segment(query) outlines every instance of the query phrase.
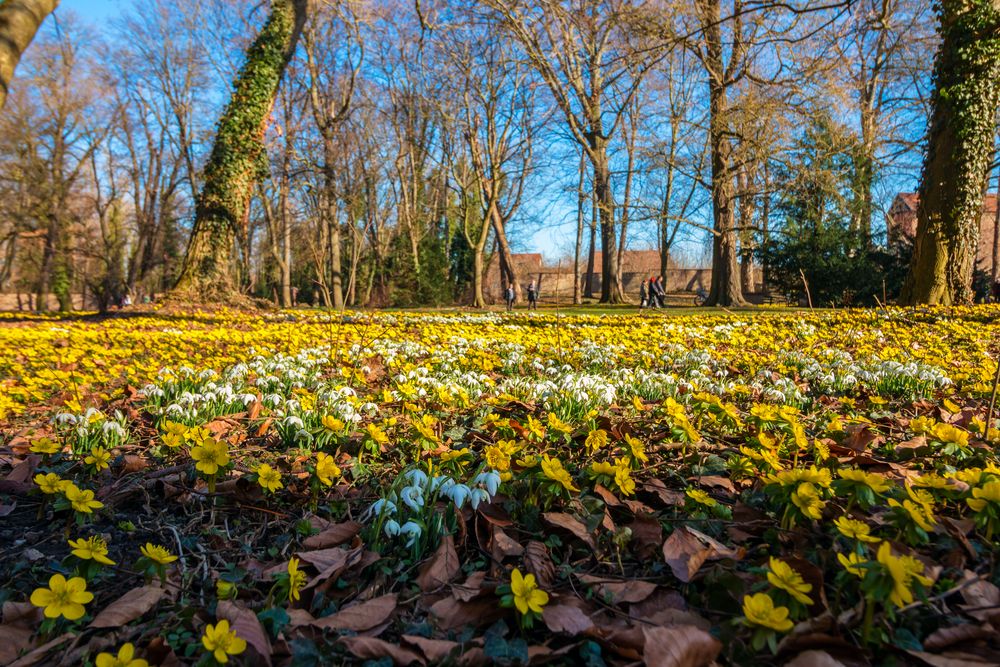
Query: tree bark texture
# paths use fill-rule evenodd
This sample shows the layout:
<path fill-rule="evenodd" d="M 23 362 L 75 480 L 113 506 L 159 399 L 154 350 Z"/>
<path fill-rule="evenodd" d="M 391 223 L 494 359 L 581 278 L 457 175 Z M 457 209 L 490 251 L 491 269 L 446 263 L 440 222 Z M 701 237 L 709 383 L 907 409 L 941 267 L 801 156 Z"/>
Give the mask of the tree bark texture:
<path fill-rule="evenodd" d="M 989 165 L 992 157 L 997 108 L 1000 103 L 1000 3 L 996 0 L 943 0 L 937 8 L 942 39 L 935 63 L 935 85 L 927 149 L 920 186 L 914 254 L 899 302 L 905 304 L 969 304 L 973 298 L 972 280 Z"/>
<path fill-rule="evenodd" d="M 0 5 L 0 110 L 4 106 L 15 71 L 22 55 L 34 38 L 39 28 L 45 19 L 59 4 L 59 0 L 4 0 Z"/>
<path fill-rule="evenodd" d="M 197 202 L 194 226 L 181 272 L 174 291 L 195 294 L 202 300 L 228 300 L 235 288 L 230 271 L 230 259 L 238 227 L 245 224 L 254 187 L 259 180 L 265 156 L 263 139 L 284 70 L 293 53 L 305 20 L 307 0 L 273 0 L 269 18 L 247 51 L 246 62 L 237 76 L 231 98 L 219 121 L 215 142 L 205 170 L 203 187 Z"/>

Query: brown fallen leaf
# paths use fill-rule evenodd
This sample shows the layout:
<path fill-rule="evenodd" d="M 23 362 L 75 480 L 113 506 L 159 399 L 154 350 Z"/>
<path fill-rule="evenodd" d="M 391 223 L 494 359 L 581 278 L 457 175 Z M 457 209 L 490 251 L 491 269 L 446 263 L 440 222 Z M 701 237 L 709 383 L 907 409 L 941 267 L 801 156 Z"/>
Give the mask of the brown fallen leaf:
<path fill-rule="evenodd" d="M 356 632 L 363 632 L 379 626 L 387 620 L 395 610 L 397 605 L 397 596 L 393 594 L 387 594 L 374 599 L 347 607 L 331 615 L 317 619 L 312 623 L 313 627 L 337 630 L 350 630 Z"/>
<path fill-rule="evenodd" d="M 482 589 L 485 579 L 486 573 L 482 571 L 477 571 L 471 575 L 463 582 L 459 584 L 452 584 L 451 589 L 454 597 L 460 601 L 467 602 L 477 597 L 483 593 Z"/>
<path fill-rule="evenodd" d="M 1000 588 L 988 581 L 982 580 L 973 572 L 966 570 L 965 575 L 965 580 L 972 579 L 978 579 L 974 583 L 964 586 L 960 592 L 965 603 L 960 606 L 967 614 L 980 621 L 989 621 L 992 617 L 1000 615 Z"/>
<path fill-rule="evenodd" d="M 912 656 L 917 658 L 932 667 L 996 667 L 1000 666 L 1000 661 L 985 659 L 978 656 L 959 654 L 955 655 L 951 654 L 935 654 L 927 652 L 908 650 L 907 653 Z"/>
<path fill-rule="evenodd" d="M 503 529 L 497 526 L 491 526 L 490 551 L 495 559 L 500 560 L 510 557 L 520 557 L 524 552 L 524 547 L 519 543 L 508 535 Z"/>
<path fill-rule="evenodd" d="M 794 658 L 785 664 L 784 667 L 845 667 L 843 663 L 838 660 L 825 651 L 815 650 L 808 650 L 800 653 Z"/>
<path fill-rule="evenodd" d="M 539 586 L 543 588 L 551 588 L 553 584 L 555 575 L 555 567 L 549 554 L 547 547 L 543 542 L 533 540 L 528 542 L 525 551 L 525 567 L 528 572 L 535 575 L 536 580 Z"/>
<path fill-rule="evenodd" d="M 580 580 L 589 585 L 594 586 L 603 597 L 610 598 L 610 604 L 637 603 L 649 597 L 657 588 L 656 584 L 647 581 L 637 580 L 616 581 L 607 578 L 589 575 L 580 575 Z"/>
<path fill-rule="evenodd" d="M 735 494 L 736 490 L 731 480 L 725 477 L 713 475 L 705 475 L 703 476 L 696 476 L 689 479 L 696 482 L 702 486 L 718 487 Z"/>
<path fill-rule="evenodd" d="M 231 629 L 238 636 L 246 641 L 257 653 L 264 664 L 270 666 L 272 650 L 270 640 L 258 618 L 254 612 L 227 600 L 223 600 L 218 603 L 216 614 L 218 619 L 229 621 Z"/>
<path fill-rule="evenodd" d="M 434 603 L 429 610 L 430 615 L 434 617 L 438 626 L 445 630 L 451 630 L 465 626 L 478 627 L 489 625 L 505 614 L 506 610 L 499 606 L 497 598 L 491 594 L 487 594 L 465 602 L 453 597 L 447 597 Z"/>
<path fill-rule="evenodd" d="M 402 635 L 401 639 L 403 643 L 416 648 L 430 664 L 438 664 L 444 662 L 450 658 L 461 646 L 458 642 L 447 640 L 432 639 L 413 635 Z"/>
<path fill-rule="evenodd" d="M 445 535 L 435 553 L 421 566 L 416 581 L 422 591 L 427 592 L 439 589 L 452 581 L 461 571 L 461 567 L 452 535 Z"/>
<path fill-rule="evenodd" d="M 152 609 L 166 593 L 164 589 L 152 586 L 143 586 L 129 591 L 113 602 L 99 613 L 89 625 L 93 628 L 110 628 L 123 626 L 137 619 Z"/>
<path fill-rule="evenodd" d="M 33 633 L 31 629 L 6 624 L 0 626 L 0 664 L 10 664 L 17 658 L 19 654 L 27 650 L 31 647 L 31 640 Z"/>
<path fill-rule="evenodd" d="M 542 515 L 545 522 L 554 527 L 563 529 L 569 532 L 582 541 L 592 549 L 596 549 L 596 545 L 592 537 L 584 524 L 573 516 L 565 513 L 557 512 L 547 512 Z"/>
<path fill-rule="evenodd" d="M 741 555 L 739 551 L 729 548 L 710 537 L 691 528 L 684 526 L 679 526 L 665 541 L 662 548 L 664 558 L 674 574 L 679 580 L 685 583 L 689 583 L 704 563 L 708 560 L 727 558 L 739 559 Z"/>
<path fill-rule="evenodd" d="M 356 657 L 365 660 L 379 660 L 385 657 L 390 657 L 395 665 L 404 666 L 415 664 L 425 665 L 426 663 L 422 656 L 411 650 L 373 637 L 363 636 L 355 636 L 353 637 L 341 637 L 339 641 Z"/>
<path fill-rule="evenodd" d="M 644 659 L 646 667 L 701 667 L 711 664 L 722 650 L 721 643 L 705 631 L 693 626 L 682 625 L 669 627 L 643 627 L 642 632 L 645 638 Z"/>
<path fill-rule="evenodd" d="M 585 633 L 594 628 L 594 622 L 579 608 L 571 605 L 554 604 L 543 607 L 543 619 L 550 632 L 561 633 L 573 636 Z"/>
<path fill-rule="evenodd" d="M 998 636 L 997 631 L 991 628 L 970 624 L 940 628 L 931 633 L 923 642 L 924 648 L 930 651 L 939 651 L 957 644 Z"/>
<path fill-rule="evenodd" d="M 348 521 L 327 527 L 318 534 L 306 538 L 303 542 L 303 546 L 308 549 L 320 550 L 346 543 L 351 541 L 360 531 L 362 527 L 360 523 L 353 521 Z"/>

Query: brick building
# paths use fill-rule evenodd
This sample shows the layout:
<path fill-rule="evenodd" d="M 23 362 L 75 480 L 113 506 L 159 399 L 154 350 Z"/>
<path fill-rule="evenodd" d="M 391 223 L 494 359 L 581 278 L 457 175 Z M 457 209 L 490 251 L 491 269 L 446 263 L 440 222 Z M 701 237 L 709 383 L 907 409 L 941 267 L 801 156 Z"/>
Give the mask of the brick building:
<path fill-rule="evenodd" d="M 916 193 L 898 193 L 889 209 L 887 218 L 887 240 L 890 248 L 905 242 L 912 244 L 916 232 L 919 197 Z M 996 193 L 988 193 L 985 198 L 980 225 L 979 245 L 977 251 L 976 268 L 988 274 L 992 272 L 993 264 L 993 242 L 997 218 L 998 197 Z"/>

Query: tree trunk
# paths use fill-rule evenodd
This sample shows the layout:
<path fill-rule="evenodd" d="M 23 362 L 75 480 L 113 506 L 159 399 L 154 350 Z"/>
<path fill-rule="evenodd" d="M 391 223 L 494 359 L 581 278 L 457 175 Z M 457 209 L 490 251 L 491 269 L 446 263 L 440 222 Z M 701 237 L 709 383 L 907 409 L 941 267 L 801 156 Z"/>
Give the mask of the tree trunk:
<path fill-rule="evenodd" d="M 231 297 L 234 287 L 230 271 L 230 259 L 238 226 L 245 224 L 253 189 L 259 178 L 265 153 L 263 138 L 284 70 L 293 53 L 306 17 L 307 0 L 272 0 L 270 16 L 247 52 L 246 61 L 236 79 L 232 96 L 220 120 L 213 149 L 205 169 L 203 189 L 197 202 L 194 228 L 175 291 L 196 295 L 199 300 L 225 300 Z"/>
<path fill-rule="evenodd" d="M 903 304 L 968 304 L 973 300 L 972 278 L 978 243 L 985 188 L 992 154 L 997 109 L 1000 104 L 1000 4 L 993 0 L 945 0 L 937 7 L 942 38 L 935 64 L 935 90 L 932 100 L 932 115 L 920 188 L 914 253 L 900 299 Z"/>
<path fill-rule="evenodd" d="M 596 189 L 591 194 L 591 208 L 590 233 L 586 276 L 584 284 L 584 291 L 583 296 L 590 299 L 594 298 L 594 290 L 593 279 L 595 272 L 596 238 L 597 230 L 597 203 Z"/>
<path fill-rule="evenodd" d="M 992 254 L 991 279 L 990 289 L 992 294 L 995 286 L 1000 278 L 1000 166 L 998 166 L 997 179 L 997 192 L 995 202 L 996 207 L 995 209 Z"/>
<path fill-rule="evenodd" d="M 710 111 L 709 126 L 709 138 L 711 154 L 711 190 L 713 209 L 713 252 L 711 286 L 706 305 L 719 306 L 745 306 L 740 277 L 735 226 L 733 174 L 731 168 L 732 147 L 727 130 L 727 88 L 723 58 L 723 44 L 721 32 L 721 5 L 717 0 L 706 5 L 704 20 L 705 28 L 706 55 L 705 60 L 708 73 Z"/>
<path fill-rule="evenodd" d="M 4 107 L 11 82 L 18 64 L 23 53 L 31 43 L 43 21 L 59 4 L 59 0 L 4 0 L 0 5 L 0 110 Z"/>
<path fill-rule="evenodd" d="M 573 305 L 578 305 L 582 304 L 582 293 L 580 265 L 584 224 L 584 206 L 586 199 L 583 189 L 585 178 L 585 154 L 581 151 L 579 170 L 578 191 L 577 230 L 574 257 L 573 300 Z"/>

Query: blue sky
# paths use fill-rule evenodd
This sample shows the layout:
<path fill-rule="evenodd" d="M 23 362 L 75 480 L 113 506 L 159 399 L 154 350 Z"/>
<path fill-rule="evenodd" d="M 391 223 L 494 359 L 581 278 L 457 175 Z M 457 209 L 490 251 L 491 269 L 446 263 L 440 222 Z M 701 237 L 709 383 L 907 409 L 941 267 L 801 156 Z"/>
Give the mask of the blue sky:
<path fill-rule="evenodd" d="M 119 0 L 61 0 L 59 7 L 61 11 L 70 10 L 77 14 L 83 18 L 90 21 L 116 17 L 121 14 L 125 5 Z"/>

